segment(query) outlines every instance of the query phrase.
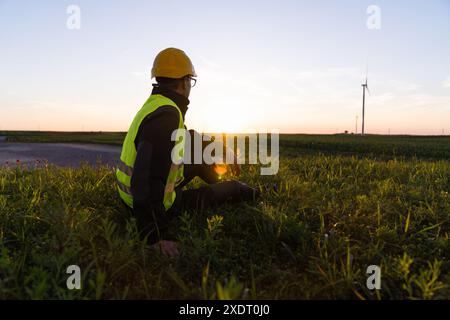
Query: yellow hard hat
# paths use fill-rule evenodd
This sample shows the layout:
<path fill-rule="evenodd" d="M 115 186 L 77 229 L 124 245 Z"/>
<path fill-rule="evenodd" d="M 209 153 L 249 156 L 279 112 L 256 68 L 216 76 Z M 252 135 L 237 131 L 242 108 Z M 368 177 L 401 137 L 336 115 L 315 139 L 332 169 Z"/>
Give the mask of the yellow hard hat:
<path fill-rule="evenodd" d="M 197 76 L 195 72 L 194 67 L 190 59 L 185 52 L 179 49 L 175 48 L 167 48 L 159 53 L 156 57 L 154 61 L 153 67 L 151 71 L 151 78 L 158 77 L 162 77 L 178 79 L 183 77 L 189 75 L 196 77 Z"/>

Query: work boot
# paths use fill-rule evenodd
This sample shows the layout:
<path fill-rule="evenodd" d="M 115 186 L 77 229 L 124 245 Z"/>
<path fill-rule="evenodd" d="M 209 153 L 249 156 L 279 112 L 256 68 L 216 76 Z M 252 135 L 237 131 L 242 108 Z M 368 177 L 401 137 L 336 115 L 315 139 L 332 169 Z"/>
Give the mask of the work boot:
<path fill-rule="evenodd" d="M 239 201 L 254 201 L 260 196 L 260 192 L 256 189 L 249 186 L 245 183 L 238 181 L 237 180 L 239 190 L 237 196 L 234 198 Z"/>
<path fill-rule="evenodd" d="M 252 201 L 256 199 L 260 196 L 260 192 L 244 183 L 239 181 L 231 180 L 233 181 L 226 181 L 210 185 L 211 188 L 214 194 L 215 201 L 217 204 L 221 204 L 227 201 L 237 202 L 240 201 Z"/>

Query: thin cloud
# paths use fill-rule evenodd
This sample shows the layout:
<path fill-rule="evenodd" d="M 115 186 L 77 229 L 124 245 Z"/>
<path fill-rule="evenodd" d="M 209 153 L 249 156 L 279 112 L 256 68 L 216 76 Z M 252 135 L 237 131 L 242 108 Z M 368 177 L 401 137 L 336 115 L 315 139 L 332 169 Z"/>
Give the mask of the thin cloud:
<path fill-rule="evenodd" d="M 222 68 L 222 65 L 203 56 L 201 56 L 199 57 L 203 65 L 209 68 L 214 69 L 218 69 Z"/>
<path fill-rule="evenodd" d="M 138 71 L 132 71 L 130 74 L 133 76 L 139 77 L 143 77 L 147 75 L 146 73 Z"/>
<path fill-rule="evenodd" d="M 450 88 L 450 75 L 442 82 L 442 86 L 445 88 Z"/>

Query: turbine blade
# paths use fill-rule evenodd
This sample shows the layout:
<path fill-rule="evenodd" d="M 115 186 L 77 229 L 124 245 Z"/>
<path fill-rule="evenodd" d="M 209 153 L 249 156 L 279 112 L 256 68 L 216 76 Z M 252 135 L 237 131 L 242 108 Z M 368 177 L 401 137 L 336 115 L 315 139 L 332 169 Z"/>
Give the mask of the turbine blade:
<path fill-rule="evenodd" d="M 368 57 L 366 60 L 366 80 L 368 76 Z"/>
<path fill-rule="evenodd" d="M 366 82 L 366 86 L 365 86 L 367 91 L 369 95 L 371 95 L 370 92 L 369 87 L 368 87 Z"/>

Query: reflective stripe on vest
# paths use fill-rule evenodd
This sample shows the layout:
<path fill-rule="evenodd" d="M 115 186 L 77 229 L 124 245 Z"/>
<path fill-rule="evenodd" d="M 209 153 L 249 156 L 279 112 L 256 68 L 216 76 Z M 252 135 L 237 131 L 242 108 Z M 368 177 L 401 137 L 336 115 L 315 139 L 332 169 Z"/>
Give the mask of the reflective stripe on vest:
<path fill-rule="evenodd" d="M 128 166 L 124 162 L 120 161 L 117 168 L 121 171 L 127 175 L 131 177 L 133 173 L 133 168 Z"/>
<path fill-rule="evenodd" d="M 116 169 L 117 187 L 118 192 L 123 201 L 130 207 L 133 208 L 133 198 L 131 190 L 131 178 L 133 174 L 133 169 L 137 153 L 136 147 L 134 142 L 136 138 L 139 128 L 143 120 L 150 114 L 162 106 L 173 106 L 179 113 L 180 120 L 178 128 L 182 129 L 177 132 L 175 143 L 176 148 L 179 152 L 172 157 L 175 162 L 180 164 L 172 163 L 166 182 L 163 201 L 166 211 L 170 209 L 174 202 L 176 197 L 175 188 L 183 179 L 183 165 L 181 161 L 184 155 L 184 146 L 185 140 L 184 133 L 184 123 L 182 113 L 173 101 L 166 97 L 158 94 L 151 95 L 143 106 L 138 112 L 134 118 L 125 138 L 122 148 L 119 164 Z"/>

